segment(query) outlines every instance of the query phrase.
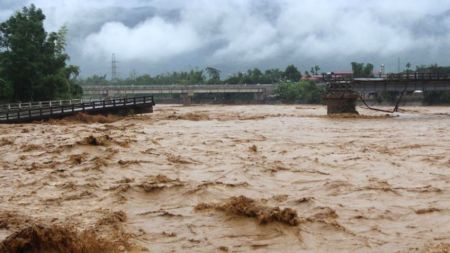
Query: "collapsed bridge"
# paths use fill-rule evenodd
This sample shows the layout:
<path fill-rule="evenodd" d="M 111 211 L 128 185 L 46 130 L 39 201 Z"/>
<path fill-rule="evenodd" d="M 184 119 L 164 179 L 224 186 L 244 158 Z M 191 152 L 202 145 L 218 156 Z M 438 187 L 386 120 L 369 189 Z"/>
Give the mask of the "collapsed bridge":
<path fill-rule="evenodd" d="M 427 73 L 411 72 L 413 73 L 390 74 L 384 75 L 378 78 L 355 78 L 350 74 L 337 74 L 331 73 L 327 74 L 323 74 L 323 80 L 326 84 L 326 91 L 324 98 L 327 104 L 327 114 L 352 113 L 357 113 L 356 108 L 356 103 L 357 99 L 362 98 L 364 94 L 368 94 L 382 92 L 399 92 L 399 99 L 396 105 L 397 110 L 398 104 L 403 94 L 418 91 L 422 92 L 435 91 L 441 92 L 446 91 L 450 91 L 450 75 L 446 74 L 432 73 Z"/>
<path fill-rule="evenodd" d="M 439 92 L 450 91 L 450 75 L 446 74 L 413 72 L 415 73 L 388 74 L 377 78 L 355 78 L 350 74 L 323 74 L 322 80 L 326 85 L 326 92 L 323 98 L 327 101 L 327 114 L 350 113 L 356 113 L 356 101 L 366 94 L 382 92 L 398 92 L 401 97 L 404 93 L 420 91 L 422 92 L 435 91 Z M 155 104 L 153 96 L 144 96 L 115 98 L 111 99 L 54 101 L 40 102 L 32 102 L 0 105 L 0 123 L 16 123 L 29 122 L 69 116 L 81 112 L 92 114 L 125 113 L 131 110 L 138 113 L 152 112 Z M 87 86 L 83 87 L 84 92 L 90 95 L 105 96 L 135 94 L 181 94 L 185 104 L 190 104 L 191 97 L 196 93 L 253 93 L 257 98 L 262 99 L 273 93 L 277 86 L 275 83 L 265 85 L 196 85 L 186 86 L 182 85 L 162 86 Z"/>

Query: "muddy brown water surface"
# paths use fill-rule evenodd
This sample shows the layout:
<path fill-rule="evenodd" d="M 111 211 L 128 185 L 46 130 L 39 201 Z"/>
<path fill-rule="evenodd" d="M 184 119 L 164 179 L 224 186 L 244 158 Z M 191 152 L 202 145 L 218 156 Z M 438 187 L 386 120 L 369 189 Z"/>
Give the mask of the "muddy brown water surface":
<path fill-rule="evenodd" d="M 76 245 L 88 238 L 100 242 L 88 252 L 93 252 L 106 243 L 111 252 L 450 252 L 450 107 L 406 107 L 393 117 L 359 108 L 362 117 L 327 117 L 324 106 L 273 106 L 269 105 L 235 106 L 200 106 L 186 107 L 165 105 L 155 107 L 155 113 L 125 118 L 110 119 L 101 123 L 79 122 L 75 119 L 19 125 L 0 125 L 0 241 L 9 242 L 18 236 L 43 233 L 46 237 L 42 239 L 56 244 L 67 237 Z M 47 245 L 41 249 L 27 252 L 59 252 L 57 246 Z"/>

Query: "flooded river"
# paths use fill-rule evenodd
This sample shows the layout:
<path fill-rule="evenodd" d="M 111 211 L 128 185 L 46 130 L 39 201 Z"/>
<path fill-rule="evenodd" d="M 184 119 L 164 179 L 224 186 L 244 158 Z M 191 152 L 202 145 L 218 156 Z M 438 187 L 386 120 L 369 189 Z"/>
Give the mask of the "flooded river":
<path fill-rule="evenodd" d="M 189 107 L 157 105 L 154 113 L 120 119 L 112 117 L 99 120 L 106 123 L 86 123 L 75 119 L 32 124 L 0 126 L 0 238 L 10 249 L 16 232 L 32 227 L 50 237 L 73 232 L 75 237 L 89 230 L 89 236 L 80 237 L 104 241 L 116 252 L 438 252 L 449 252 L 450 246 L 450 107 L 406 107 L 399 113 L 391 116 L 359 108 L 361 117 L 327 117 L 324 106 L 278 106 L 266 105 L 236 106 L 199 106 Z"/>

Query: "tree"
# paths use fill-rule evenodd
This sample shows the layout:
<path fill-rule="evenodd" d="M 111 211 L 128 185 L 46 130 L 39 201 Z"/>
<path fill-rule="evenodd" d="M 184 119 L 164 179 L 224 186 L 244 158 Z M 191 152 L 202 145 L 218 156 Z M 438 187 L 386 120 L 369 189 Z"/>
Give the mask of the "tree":
<path fill-rule="evenodd" d="M 280 82 L 283 78 L 284 73 L 283 72 L 282 70 L 278 69 L 269 69 L 264 72 L 264 83 L 266 83 L 271 84 Z"/>
<path fill-rule="evenodd" d="M 247 74 L 248 78 L 248 81 L 246 83 L 252 84 L 256 84 L 261 83 L 261 80 L 263 76 L 263 73 L 257 68 L 252 69 L 254 70 L 248 70 Z"/>
<path fill-rule="evenodd" d="M 293 65 L 288 65 L 285 71 L 285 76 L 286 80 L 293 82 L 298 82 L 301 78 L 302 77 L 300 71 Z"/>
<path fill-rule="evenodd" d="M 275 92 L 280 99 L 285 102 L 291 103 L 296 102 L 311 104 L 316 104 L 321 103 L 321 95 L 324 91 L 324 88 L 317 86 L 314 82 L 310 81 L 302 81 L 298 82 L 281 83 L 278 87 Z"/>
<path fill-rule="evenodd" d="M 82 79 L 77 79 L 76 82 L 80 85 L 109 85 L 110 83 L 111 82 L 107 80 L 107 76 L 105 75 L 99 76 L 101 75 L 95 75 Z"/>
<path fill-rule="evenodd" d="M 406 65 L 407 72 L 408 71 L 409 71 L 411 67 L 411 63 L 408 62 Z"/>
<path fill-rule="evenodd" d="M 206 81 L 210 84 L 217 84 L 221 82 L 220 79 L 220 70 L 217 69 L 212 67 L 208 67 L 205 69 L 207 76 L 208 74 L 208 81 Z"/>
<path fill-rule="evenodd" d="M 187 81 L 188 79 L 188 83 L 186 84 L 203 84 L 205 82 L 204 73 L 203 75 L 203 70 L 191 70 L 187 76 L 188 76 Z"/>
<path fill-rule="evenodd" d="M 66 61 L 70 58 L 65 52 L 67 28 L 63 26 L 58 32 L 47 33 L 44 28 L 43 23 L 45 16 L 41 10 L 32 5 L 29 7 L 24 7 L 21 11 L 16 13 L 6 21 L 0 24 L 0 75 L 10 86 L 11 94 L 9 100 L 21 101 L 44 100 L 68 98 L 72 96 L 74 91 L 81 91 L 73 82 L 75 78 L 79 73 L 78 67 L 74 66 L 66 66 Z"/>
<path fill-rule="evenodd" d="M 373 73 L 374 66 L 372 64 L 368 63 L 367 64 L 361 63 L 353 62 L 351 63 L 352 67 L 353 75 L 355 78 L 369 78 L 374 76 Z"/>
<path fill-rule="evenodd" d="M 315 65 L 314 67 L 315 73 L 315 75 L 318 75 L 320 70 L 320 66 L 319 65 Z"/>
<path fill-rule="evenodd" d="M 10 99 L 12 92 L 10 83 L 9 83 L 5 80 L 0 78 L 0 101 L 8 101 Z"/>
<path fill-rule="evenodd" d="M 245 81 L 243 80 L 244 78 L 244 74 L 242 72 L 238 72 L 238 73 L 232 75 L 224 81 L 225 83 L 230 84 L 241 84 Z"/>

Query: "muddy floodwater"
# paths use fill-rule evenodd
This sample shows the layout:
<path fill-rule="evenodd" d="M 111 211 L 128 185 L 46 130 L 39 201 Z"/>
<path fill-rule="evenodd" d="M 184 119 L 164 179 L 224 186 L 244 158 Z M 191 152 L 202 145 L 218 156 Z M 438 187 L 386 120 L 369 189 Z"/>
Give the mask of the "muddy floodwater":
<path fill-rule="evenodd" d="M 191 107 L 156 105 L 154 113 L 125 118 L 83 119 L 74 119 L 19 125 L 0 125 L 0 242 L 0 252 L 18 248 L 16 238 L 34 233 L 48 237 L 42 240 L 56 244 L 60 238 L 71 237 L 77 245 L 91 239 L 90 246 L 101 240 L 114 252 L 435 252 L 450 252 L 450 107 L 405 107 L 398 113 L 391 116 L 358 108 L 361 117 L 327 117 L 324 106 L 284 106 L 262 105 L 238 106 L 195 106 Z"/>

